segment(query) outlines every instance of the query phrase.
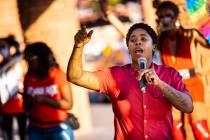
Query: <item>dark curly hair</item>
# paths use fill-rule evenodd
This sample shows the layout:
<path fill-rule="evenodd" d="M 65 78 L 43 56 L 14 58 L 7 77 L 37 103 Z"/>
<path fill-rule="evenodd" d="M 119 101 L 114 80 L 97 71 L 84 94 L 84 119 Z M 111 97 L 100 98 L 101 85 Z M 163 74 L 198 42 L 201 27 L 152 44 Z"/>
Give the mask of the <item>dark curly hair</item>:
<path fill-rule="evenodd" d="M 153 44 L 157 44 L 158 39 L 157 36 L 157 35 L 153 29 L 148 25 L 144 23 L 137 23 L 133 25 L 129 28 L 127 35 L 126 33 L 126 43 L 128 47 L 128 44 L 130 37 L 132 33 L 135 29 L 139 29 L 139 28 L 144 30 L 147 31 L 147 32 L 150 36 L 152 38 Z"/>
<path fill-rule="evenodd" d="M 169 9 L 173 10 L 173 11 L 175 15 L 175 17 L 178 17 L 179 11 L 178 6 L 174 3 L 170 1 L 165 1 L 163 2 L 162 2 L 158 5 L 156 14 L 159 15 L 159 12 L 164 9 Z"/>
<path fill-rule="evenodd" d="M 13 35 L 9 35 L 6 39 L 5 37 L 5 41 L 7 41 L 11 48 L 11 46 L 14 46 L 16 50 L 16 54 L 20 54 L 20 48 L 19 44 Z"/>
<path fill-rule="evenodd" d="M 57 63 L 52 51 L 51 50 L 45 43 L 41 42 L 37 42 L 35 43 L 34 43 L 27 45 L 25 50 L 24 53 L 24 57 L 30 64 L 30 58 L 33 58 L 31 57 L 36 56 L 38 61 L 39 67 L 37 72 L 38 76 L 42 77 L 46 77 L 49 73 L 50 68 L 55 67 L 59 67 L 58 63 Z M 31 70 L 29 65 L 29 70 L 28 72 L 29 74 Z"/>

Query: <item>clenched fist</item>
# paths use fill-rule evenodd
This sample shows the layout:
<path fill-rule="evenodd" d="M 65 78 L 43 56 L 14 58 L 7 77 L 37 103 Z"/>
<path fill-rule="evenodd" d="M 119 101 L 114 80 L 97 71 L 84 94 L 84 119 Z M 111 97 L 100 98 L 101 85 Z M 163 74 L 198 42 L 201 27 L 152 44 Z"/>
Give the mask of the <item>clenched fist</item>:
<path fill-rule="evenodd" d="M 75 47 L 80 48 L 85 46 L 83 45 L 86 45 L 89 41 L 91 38 L 93 31 L 94 30 L 92 30 L 87 33 L 86 28 L 85 26 L 81 26 L 83 27 L 75 34 L 74 39 L 75 43 Z"/>
<path fill-rule="evenodd" d="M 154 70 L 152 69 L 144 69 L 146 70 L 142 70 L 139 74 L 141 75 L 139 75 L 139 79 L 141 79 L 144 75 L 145 77 L 145 78 L 147 82 L 147 83 L 157 85 L 160 83 L 160 80 L 158 76 Z"/>

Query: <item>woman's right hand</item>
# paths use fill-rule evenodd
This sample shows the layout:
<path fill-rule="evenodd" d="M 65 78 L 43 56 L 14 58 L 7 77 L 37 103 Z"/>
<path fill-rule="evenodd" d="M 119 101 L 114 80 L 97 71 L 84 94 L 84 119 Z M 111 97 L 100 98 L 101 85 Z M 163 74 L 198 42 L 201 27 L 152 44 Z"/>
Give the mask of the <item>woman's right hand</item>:
<path fill-rule="evenodd" d="M 81 26 L 83 27 L 75 34 L 74 39 L 75 43 L 75 47 L 80 48 L 85 46 L 83 45 L 86 45 L 89 41 L 91 38 L 93 31 L 94 30 L 92 30 L 87 33 L 86 28 L 85 26 Z"/>

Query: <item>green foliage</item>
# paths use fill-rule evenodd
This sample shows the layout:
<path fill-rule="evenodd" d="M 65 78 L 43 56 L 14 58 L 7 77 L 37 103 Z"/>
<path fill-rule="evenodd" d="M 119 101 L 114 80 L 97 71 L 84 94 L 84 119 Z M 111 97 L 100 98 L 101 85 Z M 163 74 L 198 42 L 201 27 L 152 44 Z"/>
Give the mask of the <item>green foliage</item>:
<path fill-rule="evenodd" d="M 122 2 L 124 0 L 108 0 L 109 4 L 110 5 L 114 6 Z"/>
<path fill-rule="evenodd" d="M 95 12 L 99 12 L 100 10 L 100 6 L 98 0 L 91 0 L 90 2 L 90 6 L 94 11 Z M 120 3 L 122 3 L 123 0 L 108 0 L 108 2 L 110 6 L 114 6 Z"/>

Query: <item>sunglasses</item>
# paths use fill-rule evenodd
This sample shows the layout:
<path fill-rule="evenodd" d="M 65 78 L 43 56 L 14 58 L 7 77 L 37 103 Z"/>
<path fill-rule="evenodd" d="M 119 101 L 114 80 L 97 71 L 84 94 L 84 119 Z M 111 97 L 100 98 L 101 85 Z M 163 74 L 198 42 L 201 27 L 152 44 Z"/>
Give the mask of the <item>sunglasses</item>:
<path fill-rule="evenodd" d="M 170 14 L 165 14 L 167 15 L 162 15 L 158 16 L 159 19 L 168 18 L 172 19 L 176 17 L 175 16 Z"/>

